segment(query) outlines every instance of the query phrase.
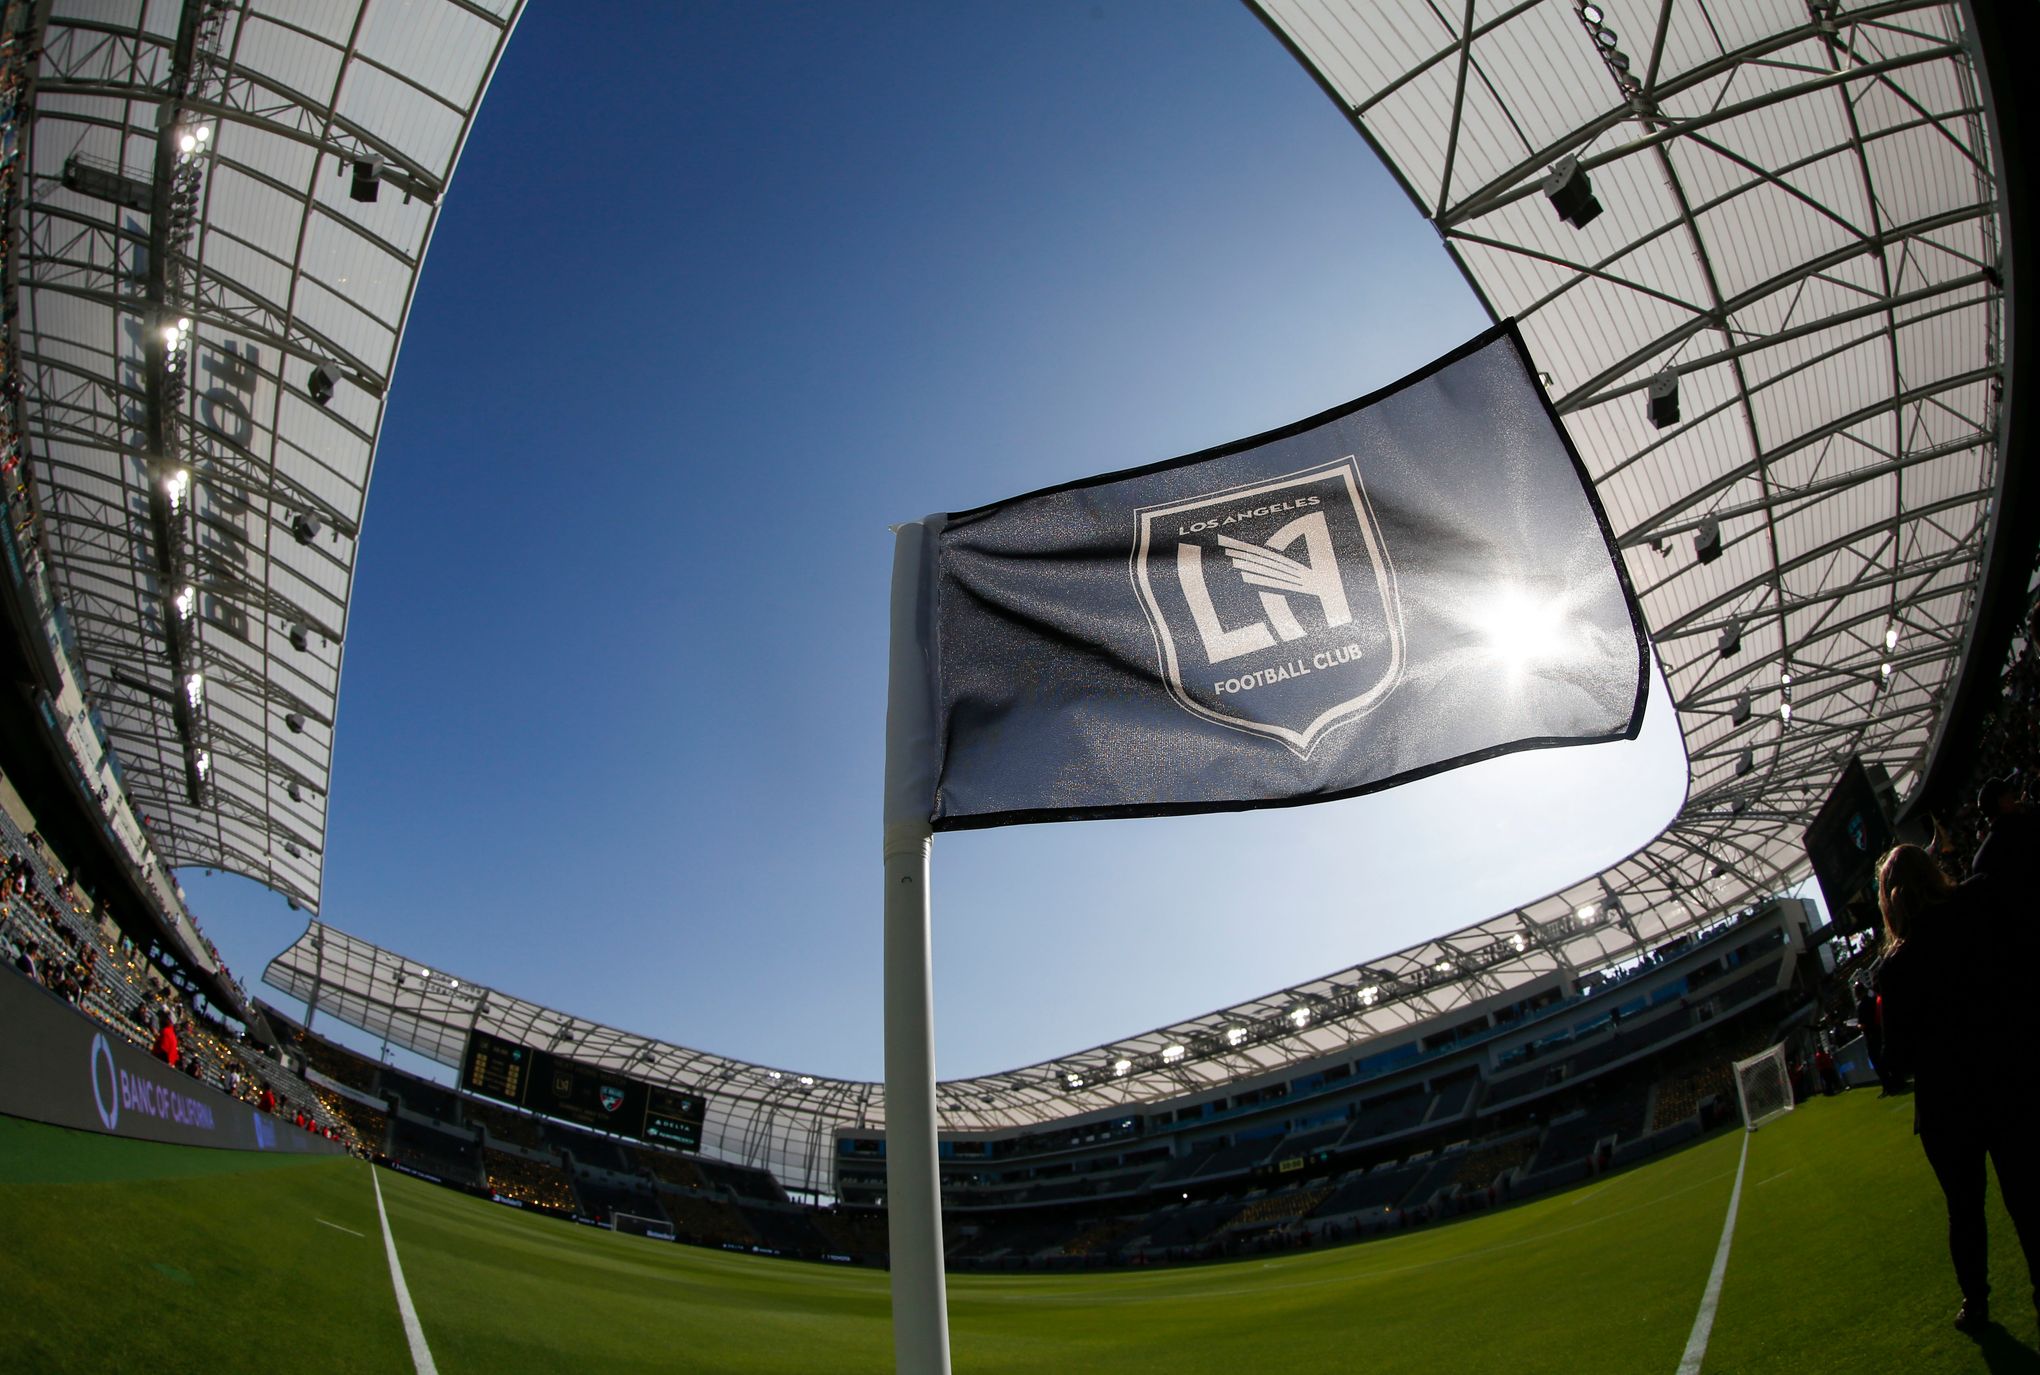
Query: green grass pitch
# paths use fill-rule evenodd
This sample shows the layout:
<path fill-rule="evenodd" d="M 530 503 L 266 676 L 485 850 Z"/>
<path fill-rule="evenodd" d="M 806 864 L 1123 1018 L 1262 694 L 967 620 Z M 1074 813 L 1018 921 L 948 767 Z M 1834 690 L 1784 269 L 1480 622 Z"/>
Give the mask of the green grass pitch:
<path fill-rule="evenodd" d="M 950 1276 L 953 1353 L 958 1372 L 1260 1372 L 1328 1371 L 1675 1372 L 1715 1253 L 1743 1137 L 1733 1131 L 1574 1190 L 1461 1222 L 1345 1248 L 1181 1269 L 1074 1276 Z M 410 1371 L 366 1166 L 142 1145 L 0 1118 L 0 1369 L 31 1371 Z M 568 1371 L 851 1372 L 891 1370 L 886 1277 L 880 1273 L 712 1252 L 560 1224 L 383 1172 L 383 1189 L 406 1277 L 438 1368 L 449 1375 Z M 1992 1266 L 2000 1328 L 1975 1341 L 1948 1327 L 1957 1300 L 1944 1248 L 1942 1203 L 1909 1128 L 1911 1102 L 1859 1092 L 1811 1103 L 1750 1139 L 1742 1207 L 1705 1370 L 1748 1373 L 2040 1371 L 2028 1280 L 2010 1225 L 1992 1194 Z"/>

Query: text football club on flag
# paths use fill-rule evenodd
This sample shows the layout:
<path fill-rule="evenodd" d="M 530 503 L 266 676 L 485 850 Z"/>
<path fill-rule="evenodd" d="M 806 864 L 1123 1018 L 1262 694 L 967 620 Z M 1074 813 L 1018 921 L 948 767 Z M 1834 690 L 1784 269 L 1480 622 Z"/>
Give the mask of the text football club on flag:
<path fill-rule="evenodd" d="M 1511 751 L 1635 737 L 1642 721 L 1647 650 L 1634 596 L 1584 469 L 1528 365 L 1513 324 L 1503 324 L 1384 391 L 1281 430 L 1184 458 L 1093 478 L 926 522 L 908 593 L 926 704 L 917 777 L 896 780 L 936 829 L 1288 805 L 1356 794 Z"/>

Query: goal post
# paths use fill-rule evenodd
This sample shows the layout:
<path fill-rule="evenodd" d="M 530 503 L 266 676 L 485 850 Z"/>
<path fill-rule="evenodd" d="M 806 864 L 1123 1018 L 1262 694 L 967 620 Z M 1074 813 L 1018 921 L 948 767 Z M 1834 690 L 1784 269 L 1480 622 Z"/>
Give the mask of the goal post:
<path fill-rule="evenodd" d="M 1746 1130 L 1752 1132 L 1792 1111 L 1794 1104 L 1784 1044 L 1780 1043 L 1757 1055 L 1734 1063 L 1733 1070 L 1738 1099 Z"/>
<path fill-rule="evenodd" d="M 677 1240 L 674 1226 L 663 1218 L 652 1218 L 613 1208 L 609 1224 L 612 1231 L 664 1241 Z"/>

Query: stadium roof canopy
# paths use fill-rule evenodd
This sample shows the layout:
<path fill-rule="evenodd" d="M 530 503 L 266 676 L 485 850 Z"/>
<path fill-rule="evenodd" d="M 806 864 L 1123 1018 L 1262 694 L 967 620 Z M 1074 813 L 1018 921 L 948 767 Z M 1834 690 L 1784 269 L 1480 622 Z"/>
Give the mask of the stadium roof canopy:
<path fill-rule="evenodd" d="M 1496 318 L 1515 317 L 1608 508 L 1678 710 L 1692 769 L 1688 801 L 1666 831 L 1638 853 L 1566 890 L 1420 946 L 1188 1021 L 1023 1069 L 938 1086 L 941 1124 L 952 1131 L 1014 1127 L 1178 1096 L 1318 1059 L 1553 973 L 1614 963 L 1792 885 L 1807 872 L 1799 835 L 1851 755 L 1882 766 L 1902 793 L 1926 774 L 1947 698 L 1968 650 L 1999 491 L 2007 262 L 1986 104 L 1956 6 L 1924 0 L 1782 6 L 1766 0 L 1465 0 L 1265 0 L 1260 13 L 1382 155 Z M 571 1035 L 576 1057 L 695 1085 L 711 1095 L 710 1146 L 800 1179 L 812 1176 L 830 1126 L 883 1124 L 881 1087 L 822 1081 L 651 1041 L 469 986 L 317 924 L 270 967 L 269 982 L 349 1021 L 451 1065 L 471 1025 L 557 1049 Z M 1660 428 L 1649 418 L 1650 385 L 1675 377 L 1678 420 Z M 1569 204 L 1589 189 L 1600 213 L 1561 219 L 1550 189 Z"/>
<path fill-rule="evenodd" d="M 47 558 L 89 695 L 162 860 L 243 873 L 314 909 L 320 896 L 333 725 L 360 522 L 386 394 L 438 204 L 523 0 L 54 0 L 34 76 L 16 269 L 25 423 Z"/>

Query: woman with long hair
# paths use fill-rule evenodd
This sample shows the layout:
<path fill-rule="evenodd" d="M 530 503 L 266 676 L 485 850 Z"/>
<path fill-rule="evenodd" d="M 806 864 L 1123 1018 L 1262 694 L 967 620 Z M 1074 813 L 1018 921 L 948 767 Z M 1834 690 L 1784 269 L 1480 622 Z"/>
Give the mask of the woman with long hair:
<path fill-rule="evenodd" d="M 2031 967 L 2010 957 L 2009 946 L 2028 942 L 2002 939 L 2002 906 L 1981 877 L 1957 885 L 1925 850 L 1905 844 L 1888 851 L 1879 864 L 1878 889 L 1887 949 L 1878 971 L 1885 1057 L 1914 1078 L 1915 1130 L 1947 1203 L 1949 1248 L 1962 1300 L 1954 1325 L 1972 1333 L 1989 1323 L 1985 1204 L 1985 1156 L 1995 1165 L 2003 1198 L 2027 1258 L 2030 1280 L 2040 1227 L 2035 1188 L 2040 1145 L 2036 1145 L 2031 1098 L 2013 1079 L 2028 1070 L 2022 1040 L 2030 1037 L 2011 981 L 2029 976 Z"/>

